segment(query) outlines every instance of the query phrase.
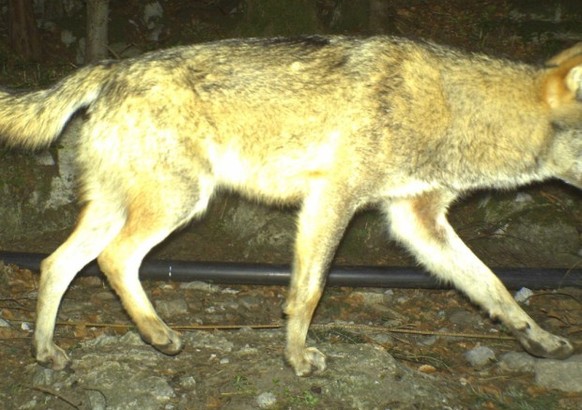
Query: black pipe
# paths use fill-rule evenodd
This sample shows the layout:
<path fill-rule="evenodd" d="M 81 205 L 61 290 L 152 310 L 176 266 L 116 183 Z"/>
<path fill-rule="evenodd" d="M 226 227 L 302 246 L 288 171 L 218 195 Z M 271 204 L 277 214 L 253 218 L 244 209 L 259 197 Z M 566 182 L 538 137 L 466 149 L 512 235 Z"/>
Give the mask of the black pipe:
<path fill-rule="evenodd" d="M 203 281 L 226 284 L 277 285 L 288 285 L 290 276 L 290 267 L 285 265 L 235 263 L 150 260 L 146 259 L 140 269 L 140 277 L 144 279 L 186 281 Z M 436 280 L 420 268 L 395 267 L 338 266 L 332 268 L 328 277 L 327 284 L 334 286 L 442 289 L 451 287 Z M 582 270 L 536 268 L 500 268 L 495 270 L 496 274 L 509 289 L 517 289 L 524 287 L 532 289 L 546 289 L 566 287 L 582 287 Z M 0 259 L 9 264 L 14 264 L 35 271 L 39 270 L 40 262 L 49 255 L 33 253 L 0 252 Z M 96 263 L 91 261 L 78 275 L 99 275 L 100 271 Z"/>

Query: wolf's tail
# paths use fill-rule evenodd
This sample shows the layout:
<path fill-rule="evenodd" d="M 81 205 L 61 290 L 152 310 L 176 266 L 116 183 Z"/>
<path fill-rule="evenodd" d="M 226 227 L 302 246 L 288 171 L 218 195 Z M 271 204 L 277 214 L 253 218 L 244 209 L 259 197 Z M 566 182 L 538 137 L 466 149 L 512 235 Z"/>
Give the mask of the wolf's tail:
<path fill-rule="evenodd" d="M 105 64 L 86 66 L 62 80 L 49 89 L 23 93 L 9 93 L 0 91 L 0 141 L 9 146 L 15 147 L 34 148 L 46 146 L 59 137 L 63 129 L 73 114 L 80 109 L 88 106 L 98 98 L 105 83 L 106 78 L 111 75 L 112 66 Z"/>

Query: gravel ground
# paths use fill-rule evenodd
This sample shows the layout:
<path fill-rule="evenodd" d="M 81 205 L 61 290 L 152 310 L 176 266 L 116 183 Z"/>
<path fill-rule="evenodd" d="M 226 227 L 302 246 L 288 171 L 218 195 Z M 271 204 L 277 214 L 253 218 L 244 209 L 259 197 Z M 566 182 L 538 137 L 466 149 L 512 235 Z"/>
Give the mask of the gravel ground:
<path fill-rule="evenodd" d="M 142 342 L 113 293 L 102 279 L 97 277 L 78 278 L 65 296 L 57 329 L 57 342 L 70 352 L 73 361 L 70 370 L 56 372 L 38 366 L 30 355 L 31 333 L 38 275 L 9 265 L 0 268 L 0 400 L 7 409 L 302 409 L 306 408 L 369 409 L 578 409 L 582 404 L 582 359 L 580 355 L 563 362 L 535 359 L 522 352 L 518 344 L 455 291 L 329 288 L 316 315 L 309 339 L 328 355 L 328 369 L 321 374 L 306 378 L 297 378 L 283 360 L 284 337 L 281 310 L 286 288 L 271 286 L 221 286 L 197 283 L 146 282 L 145 286 L 162 317 L 185 336 L 186 348 L 179 356 L 164 356 Z M 563 289 L 556 292 L 533 292 L 526 310 L 550 331 L 569 336 L 579 346 L 582 317 L 581 289 Z"/>

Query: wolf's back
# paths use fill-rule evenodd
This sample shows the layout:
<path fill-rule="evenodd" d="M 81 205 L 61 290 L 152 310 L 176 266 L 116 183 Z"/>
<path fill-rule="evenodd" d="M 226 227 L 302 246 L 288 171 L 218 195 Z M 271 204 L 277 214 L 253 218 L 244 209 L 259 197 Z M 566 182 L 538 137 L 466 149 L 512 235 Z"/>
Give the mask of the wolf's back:
<path fill-rule="evenodd" d="M 9 146 L 17 147 L 34 148 L 46 146 L 59 137 L 63 129 L 73 114 L 82 108 L 89 106 L 98 96 L 103 87 L 105 80 L 111 73 L 111 67 L 107 64 L 99 64 L 85 67 L 62 80 L 49 89 L 23 93 L 0 92 L 0 141 Z"/>

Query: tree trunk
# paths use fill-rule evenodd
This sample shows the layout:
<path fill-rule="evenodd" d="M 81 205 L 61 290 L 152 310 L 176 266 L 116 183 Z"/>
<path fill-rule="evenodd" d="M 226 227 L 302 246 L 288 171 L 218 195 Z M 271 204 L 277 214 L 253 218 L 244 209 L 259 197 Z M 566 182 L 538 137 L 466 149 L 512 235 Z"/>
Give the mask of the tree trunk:
<path fill-rule="evenodd" d="M 85 62 L 88 63 L 99 61 L 108 57 L 108 24 L 109 0 L 87 0 L 87 45 Z"/>
<path fill-rule="evenodd" d="M 9 0 L 9 39 L 11 47 L 21 56 L 26 60 L 39 61 L 42 59 L 42 53 L 39 33 L 34 16 L 32 2 L 28 0 Z"/>
<path fill-rule="evenodd" d="M 316 3 L 312 0 L 295 0 L 291 1 L 271 0 L 247 0 L 245 16 L 243 20 L 236 31 L 236 35 L 242 37 L 267 36 L 293 36 L 307 34 L 312 34 L 320 32 L 320 28 L 316 10 Z"/>
<path fill-rule="evenodd" d="M 369 28 L 372 33 L 377 34 L 383 34 L 389 31 L 390 27 L 388 25 L 390 20 L 389 17 L 389 13 L 391 4 L 385 0 L 370 0 L 369 7 L 370 12 L 369 19 Z"/>

